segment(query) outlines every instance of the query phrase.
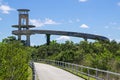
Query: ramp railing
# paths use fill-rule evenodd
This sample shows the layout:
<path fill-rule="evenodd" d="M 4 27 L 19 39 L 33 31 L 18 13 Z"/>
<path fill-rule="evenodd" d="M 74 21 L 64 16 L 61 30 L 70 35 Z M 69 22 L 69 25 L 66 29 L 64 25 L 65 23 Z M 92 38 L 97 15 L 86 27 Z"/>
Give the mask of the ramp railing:
<path fill-rule="evenodd" d="M 35 70 L 34 62 L 32 61 L 31 60 L 29 64 L 32 70 L 32 80 L 37 80 L 37 76 Z"/>
<path fill-rule="evenodd" d="M 52 65 L 56 66 L 69 71 L 72 72 L 77 75 L 83 75 L 87 76 L 87 80 L 90 80 L 91 77 L 95 79 L 93 80 L 120 80 L 120 73 L 117 73 L 108 71 L 102 70 L 95 68 L 88 67 L 81 65 L 79 65 L 71 63 L 60 61 L 50 60 L 44 59 L 40 59 L 36 61 L 39 62 L 40 62 Z"/>

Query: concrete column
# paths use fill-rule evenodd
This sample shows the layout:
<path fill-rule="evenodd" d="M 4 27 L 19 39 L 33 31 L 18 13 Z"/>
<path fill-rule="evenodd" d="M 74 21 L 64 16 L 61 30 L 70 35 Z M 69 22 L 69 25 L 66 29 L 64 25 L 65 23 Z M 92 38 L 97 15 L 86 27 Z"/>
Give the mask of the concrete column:
<path fill-rule="evenodd" d="M 26 35 L 26 46 L 30 46 L 30 35 Z"/>
<path fill-rule="evenodd" d="M 18 40 L 22 41 L 21 40 L 21 35 L 18 35 Z"/>
<path fill-rule="evenodd" d="M 85 41 L 87 41 L 87 38 L 84 38 Z"/>
<path fill-rule="evenodd" d="M 18 38 L 18 40 L 22 41 L 21 40 L 21 35 L 19 33 Z M 21 27 L 19 25 L 18 31 L 21 31 Z"/>
<path fill-rule="evenodd" d="M 48 46 L 50 43 L 50 34 L 46 34 L 46 40 Z"/>

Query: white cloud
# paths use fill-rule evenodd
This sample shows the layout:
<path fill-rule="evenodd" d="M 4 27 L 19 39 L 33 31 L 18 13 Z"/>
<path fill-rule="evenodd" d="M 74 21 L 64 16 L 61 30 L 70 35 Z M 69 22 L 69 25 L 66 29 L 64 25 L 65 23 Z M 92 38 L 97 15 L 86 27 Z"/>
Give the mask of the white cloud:
<path fill-rule="evenodd" d="M 105 26 L 106 29 L 110 28 L 108 27 L 110 26 Z"/>
<path fill-rule="evenodd" d="M 35 46 L 35 43 L 31 43 L 31 46 Z"/>
<path fill-rule="evenodd" d="M 60 24 L 56 22 L 51 19 L 47 18 L 44 18 L 46 19 L 42 21 L 40 20 L 34 19 L 30 19 L 30 22 L 31 24 L 36 26 L 37 27 L 41 27 L 47 25 L 53 25 Z"/>
<path fill-rule="evenodd" d="M 69 19 L 68 22 L 69 23 L 73 23 L 80 22 L 80 19 L 79 18 L 72 20 L 73 19 Z"/>
<path fill-rule="evenodd" d="M 55 40 L 70 40 L 70 37 L 68 36 L 60 36 L 60 37 Z"/>
<path fill-rule="evenodd" d="M 2 18 L 0 18 L 0 21 L 2 21 Z"/>
<path fill-rule="evenodd" d="M 89 26 L 85 24 L 83 24 L 79 27 L 82 28 L 89 28 Z"/>
<path fill-rule="evenodd" d="M 16 10 L 7 5 L 2 4 L 1 6 L 0 4 L 0 10 L 3 12 L 1 13 L 8 14 L 11 12 L 9 11 Z"/>
<path fill-rule="evenodd" d="M 115 40 L 116 42 L 120 43 L 120 39 L 116 38 L 118 39 L 113 38 L 115 39 L 111 38 L 109 38 L 110 42 L 111 41 Z"/>
<path fill-rule="evenodd" d="M 52 20 L 53 19 L 46 18 L 44 22 L 44 24 L 58 24 L 58 23 Z"/>
<path fill-rule="evenodd" d="M 69 20 L 68 23 L 73 23 L 73 21 L 71 20 Z"/>
<path fill-rule="evenodd" d="M 118 23 L 116 22 L 110 22 L 111 25 L 116 25 Z"/>
<path fill-rule="evenodd" d="M 40 20 L 33 19 L 30 19 L 30 22 L 31 24 L 37 26 L 35 27 L 39 27 L 44 26 L 44 22 L 43 24 Z"/>
<path fill-rule="evenodd" d="M 79 0 L 79 2 L 87 2 L 89 0 Z"/>
<path fill-rule="evenodd" d="M 111 29 L 109 28 L 113 29 L 111 28 L 118 29 L 119 29 L 118 24 L 118 22 L 110 22 L 105 26 L 103 27 L 106 29 Z"/>
<path fill-rule="evenodd" d="M 76 22 L 80 22 L 80 19 L 76 19 Z"/>
<path fill-rule="evenodd" d="M 119 43 L 120 43 L 120 39 L 110 39 L 110 41 L 113 41 L 114 40 L 118 42 Z"/>
<path fill-rule="evenodd" d="M 120 2 L 118 2 L 117 5 L 120 6 Z"/>

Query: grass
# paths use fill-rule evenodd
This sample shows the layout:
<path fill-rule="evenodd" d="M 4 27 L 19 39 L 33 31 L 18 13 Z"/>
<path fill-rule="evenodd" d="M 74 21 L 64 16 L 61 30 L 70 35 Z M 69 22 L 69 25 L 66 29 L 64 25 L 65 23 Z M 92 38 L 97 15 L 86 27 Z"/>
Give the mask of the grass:
<path fill-rule="evenodd" d="M 27 80 L 32 80 L 33 76 L 32 74 L 32 70 L 29 66 L 28 71 L 28 75 L 29 73 L 28 78 Z M 37 75 L 36 74 L 36 79 L 39 80 Z"/>
<path fill-rule="evenodd" d="M 63 69 L 75 75 L 85 79 L 86 80 L 97 80 L 95 78 L 89 77 L 85 75 L 81 74 L 69 69 Z"/>
<path fill-rule="evenodd" d="M 28 69 L 28 71 L 29 75 L 27 80 L 32 80 L 32 70 L 29 66 Z"/>

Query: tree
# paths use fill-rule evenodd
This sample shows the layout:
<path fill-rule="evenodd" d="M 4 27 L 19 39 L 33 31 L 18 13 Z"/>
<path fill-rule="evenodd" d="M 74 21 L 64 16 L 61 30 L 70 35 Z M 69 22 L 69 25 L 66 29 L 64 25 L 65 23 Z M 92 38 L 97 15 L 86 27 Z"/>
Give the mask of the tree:
<path fill-rule="evenodd" d="M 9 43 L 20 42 L 20 44 L 25 46 L 26 45 L 26 41 L 24 40 L 20 40 L 22 41 L 17 40 L 15 36 L 9 36 L 1 41 L 3 42 L 1 43 Z"/>
<path fill-rule="evenodd" d="M 60 44 L 55 41 L 53 41 L 48 45 L 43 45 L 39 46 L 38 50 L 35 55 L 37 55 L 38 58 L 51 59 L 63 61 L 72 62 L 83 65 L 106 70 L 117 71 L 115 72 L 119 71 L 120 61 L 120 43 L 118 43 L 115 41 L 97 41 L 93 42 L 81 41 L 80 43 L 76 43 L 76 44 L 71 41 L 67 41 L 64 43 L 62 43 Z M 50 54 L 47 54 L 48 53 Z"/>
<path fill-rule="evenodd" d="M 56 60 L 68 62 L 73 62 L 74 58 L 74 52 L 70 50 L 71 51 L 63 51 L 56 56 Z"/>
<path fill-rule="evenodd" d="M 21 45 L 20 45 L 19 41 L 18 43 L 9 43 L 5 44 L 4 42 L 4 44 L 0 44 L 0 80 L 27 80 L 28 74 L 27 69 L 28 71 L 28 65 L 29 65 L 28 63 L 30 59 L 30 56 L 27 56 L 31 54 L 28 53 L 27 47 L 25 47 Z"/>
<path fill-rule="evenodd" d="M 14 36 L 9 36 L 1 41 L 4 43 L 8 43 L 16 40 L 16 37 Z"/>

